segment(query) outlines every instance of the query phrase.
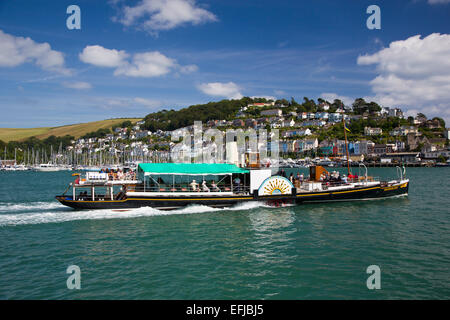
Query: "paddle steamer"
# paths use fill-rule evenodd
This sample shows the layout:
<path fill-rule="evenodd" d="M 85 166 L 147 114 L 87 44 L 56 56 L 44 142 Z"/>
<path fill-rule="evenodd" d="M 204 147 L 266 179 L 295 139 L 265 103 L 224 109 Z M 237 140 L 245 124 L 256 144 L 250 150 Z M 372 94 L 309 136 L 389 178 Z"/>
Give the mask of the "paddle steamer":
<path fill-rule="evenodd" d="M 85 179 L 78 175 L 76 180 L 70 185 L 64 194 L 56 197 L 61 204 L 77 209 L 120 209 L 144 207 L 150 207 L 166 210 L 175 209 L 193 204 L 215 207 L 228 207 L 239 203 L 253 201 L 262 201 L 273 205 L 294 204 L 317 202 L 361 200 L 407 195 L 410 180 L 404 177 L 404 168 L 399 170 L 399 177 L 394 180 L 384 181 L 368 176 L 366 167 L 364 176 L 351 175 L 329 179 L 330 174 L 326 169 L 320 166 L 309 167 L 309 178 L 292 180 L 272 172 L 271 168 L 251 167 L 243 168 L 230 164 L 158 163 L 142 163 L 138 165 L 136 177 L 131 180 L 110 180 L 107 173 L 87 172 Z"/>

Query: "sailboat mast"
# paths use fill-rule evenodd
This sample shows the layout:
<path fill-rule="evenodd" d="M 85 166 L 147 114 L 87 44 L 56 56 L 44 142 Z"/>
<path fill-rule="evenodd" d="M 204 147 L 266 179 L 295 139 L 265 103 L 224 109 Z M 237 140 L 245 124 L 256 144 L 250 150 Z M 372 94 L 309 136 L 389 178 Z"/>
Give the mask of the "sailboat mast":
<path fill-rule="evenodd" d="M 347 138 L 346 129 L 344 116 L 342 116 L 343 125 L 345 141 L 346 153 L 347 163 L 348 173 L 350 176 L 351 172 L 350 173 L 349 157 L 348 145 Z"/>

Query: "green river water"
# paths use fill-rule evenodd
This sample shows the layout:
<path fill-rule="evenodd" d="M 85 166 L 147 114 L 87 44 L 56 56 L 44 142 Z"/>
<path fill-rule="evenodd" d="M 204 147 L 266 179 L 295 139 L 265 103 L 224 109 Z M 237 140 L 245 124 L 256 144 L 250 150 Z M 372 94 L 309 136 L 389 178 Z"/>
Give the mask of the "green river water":
<path fill-rule="evenodd" d="M 244 204 L 228 209 L 215 209 L 202 206 L 194 206 L 165 213 L 148 207 L 122 212 L 106 210 L 76 211 L 56 203 L 54 196 L 63 192 L 72 179 L 71 172 L 0 172 L 0 299 L 450 299 L 450 168 L 409 168 L 406 175 L 411 179 L 409 196 L 382 200 L 301 205 L 278 208 L 269 207 L 262 203 Z M 81 290 L 68 290 L 66 283 L 68 276 L 66 270 L 69 265 L 78 265 L 81 271 Z M 375 264 L 381 269 L 381 290 L 368 290 L 366 268 Z M 369 168 L 371 176 L 396 177 L 395 168 Z"/>

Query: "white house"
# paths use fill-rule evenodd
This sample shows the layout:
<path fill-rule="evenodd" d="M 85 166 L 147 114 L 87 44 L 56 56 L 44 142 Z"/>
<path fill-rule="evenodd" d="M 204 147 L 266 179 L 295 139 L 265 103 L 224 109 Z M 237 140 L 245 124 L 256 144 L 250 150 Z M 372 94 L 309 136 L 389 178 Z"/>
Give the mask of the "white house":
<path fill-rule="evenodd" d="M 389 107 L 382 107 L 380 112 L 381 116 L 385 116 L 389 115 L 390 109 Z"/>
<path fill-rule="evenodd" d="M 394 109 L 390 109 L 389 112 L 388 116 L 391 117 L 396 117 L 403 118 L 403 113 L 401 109 L 397 108 L 392 108 Z"/>
<path fill-rule="evenodd" d="M 305 121 L 300 125 L 304 127 L 311 126 L 317 126 L 321 127 L 325 125 L 326 123 L 326 121 L 322 120 L 312 120 L 308 121 Z"/>
<path fill-rule="evenodd" d="M 317 112 L 315 115 L 315 119 L 319 119 L 328 120 L 329 116 L 330 115 L 326 112 Z"/>
<path fill-rule="evenodd" d="M 382 134 L 382 130 L 381 128 L 377 128 L 365 127 L 364 130 L 364 135 L 369 136 L 380 135 Z"/>
<path fill-rule="evenodd" d="M 282 110 L 280 109 L 268 109 L 270 110 L 265 110 L 261 112 L 261 115 L 266 116 L 281 116 L 282 114 Z"/>
<path fill-rule="evenodd" d="M 444 133 L 445 138 L 448 140 L 450 140 L 450 128 L 445 128 Z"/>
<path fill-rule="evenodd" d="M 147 130 L 143 130 L 141 131 L 137 131 L 135 135 L 136 135 L 136 139 L 141 139 L 149 136 L 150 134 L 151 136 L 151 132 Z"/>
<path fill-rule="evenodd" d="M 338 113 L 330 113 L 329 116 L 328 121 L 334 123 L 336 123 L 342 121 L 342 114 Z"/>
<path fill-rule="evenodd" d="M 317 149 L 319 144 L 318 143 L 318 139 L 316 138 L 312 139 L 307 139 L 303 140 L 303 150 L 306 151 L 313 150 Z"/>
<path fill-rule="evenodd" d="M 418 128 L 414 126 L 400 126 L 402 127 L 396 128 L 390 132 L 390 135 L 393 136 L 406 136 L 410 133 L 414 133 L 416 135 L 419 133 Z"/>
<path fill-rule="evenodd" d="M 302 120 L 306 120 L 308 117 L 308 113 L 304 112 L 301 112 L 303 113 L 298 114 L 297 118 Z"/>
<path fill-rule="evenodd" d="M 312 131 L 308 128 L 306 129 L 302 129 L 290 130 L 286 131 L 283 133 L 283 137 L 289 137 L 300 136 L 304 136 L 311 135 L 312 133 Z"/>
<path fill-rule="evenodd" d="M 285 127 L 291 127 L 295 126 L 295 121 L 292 119 L 288 120 L 284 120 L 282 123 L 282 126 Z"/>
<path fill-rule="evenodd" d="M 322 103 L 320 103 L 319 106 L 320 108 L 321 106 L 322 110 L 327 111 L 330 109 L 330 105 L 324 102 Z"/>

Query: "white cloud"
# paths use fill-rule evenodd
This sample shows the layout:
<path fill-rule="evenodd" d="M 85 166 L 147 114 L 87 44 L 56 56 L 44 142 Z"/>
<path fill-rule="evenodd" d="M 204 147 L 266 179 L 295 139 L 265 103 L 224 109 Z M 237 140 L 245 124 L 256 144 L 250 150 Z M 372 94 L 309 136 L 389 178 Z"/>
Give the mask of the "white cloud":
<path fill-rule="evenodd" d="M 196 65 L 187 65 L 185 66 L 180 66 L 180 72 L 186 74 L 198 71 L 198 66 Z"/>
<path fill-rule="evenodd" d="M 440 116 L 450 121 L 450 35 L 434 33 L 422 39 L 419 34 L 404 40 L 392 42 L 389 46 L 371 55 L 358 56 L 357 63 L 361 65 L 376 65 L 376 69 L 379 75 L 370 82 L 374 96 L 369 98 L 386 106 L 404 106 L 408 109 L 414 109 L 424 113 L 428 112 L 430 116 Z"/>
<path fill-rule="evenodd" d="M 143 0 L 133 7 L 125 6 L 122 11 L 122 17 L 118 20 L 126 26 L 130 26 L 136 24 L 140 25 L 144 29 L 150 32 L 155 33 L 161 30 L 169 30 L 185 24 L 191 24 L 196 25 L 207 22 L 216 21 L 217 17 L 212 13 L 196 5 L 195 0 Z"/>
<path fill-rule="evenodd" d="M 346 96 L 342 96 L 335 93 L 323 93 L 319 96 L 323 99 L 331 103 L 333 103 L 335 99 L 339 99 L 340 100 L 347 106 L 351 106 L 354 101 L 354 99 L 350 97 Z"/>
<path fill-rule="evenodd" d="M 119 51 L 114 49 L 107 49 L 101 46 L 97 45 L 91 46 L 86 46 L 83 50 L 79 55 L 80 60 L 86 63 L 91 64 L 102 67 L 118 67 L 122 65 L 129 55 L 123 50 Z"/>
<path fill-rule="evenodd" d="M 88 46 L 84 48 L 83 52 L 79 54 L 80 60 L 86 63 L 101 67 L 108 67 L 115 68 L 114 75 L 122 75 L 132 77 L 156 77 L 168 74 L 173 71 L 179 71 L 182 73 L 190 73 L 198 70 L 197 65 L 191 65 L 183 66 L 178 64 L 176 60 L 168 57 L 157 51 L 153 51 L 134 54 L 131 59 L 129 59 L 131 55 L 122 50 L 108 49 L 98 45 L 93 46 Z"/>
<path fill-rule="evenodd" d="M 139 97 L 135 97 L 133 101 L 138 104 L 142 105 L 149 108 L 155 108 L 159 107 L 163 105 L 161 101 L 153 100 Z"/>
<path fill-rule="evenodd" d="M 223 97 L 231 99 L 238 99 L 242 98 L 242 94 L 240 92 L 240 88 L 236 84 L 232 82 L 224 83 L 216 82 L 211 83 L 205 83 L 198 85 L 198 89 L 204 93 L 211 96 L 216 96 Z"/>
<path fill-rule="evenodd" d="M 30 38 L 18 37 L 8 34 L 7 34 L 0 30 L 0 67 L 15 67 L 25 63 L 32 63 L 45 70 L 57 72 L 62 74 L 69 75 L 70 71 L 65 66 L 64 56 L 63 53 L 51 49 L 51 46 L 47 43 L 37 43 Z"/>
<path fill-rule="evenodd" d="M 91 89 L 92 87 L 93 86 L 89 83 L 85 82 L 63 82 L 62 85 L 67 88 L 75 89 L 80 90 Z"/>
<path fill-rule="evenodd" d="M 117 69 L 114 73 L 116 75 L 124 75 L 134 77 L 155 77 L 164 75 L 170 72 L 173 67 L 177 66 L 175 60 L 171 59 L 160 53 L 156 51 L 152 52 L 140 53 L 134 55 L 132 63 L 128 63 L 124 64 Z"/>
<path fill-rule="evenodd" d="M 110 99 L 105 99 L 103 102 L 100 98 L 99 101 L 103 104 L 103 108 L 107 108 L 107 109 L 120 107 L 119 108 L 129 107 L 132 101 L 133 100 L 121 98 L 108 98 Z"/>

